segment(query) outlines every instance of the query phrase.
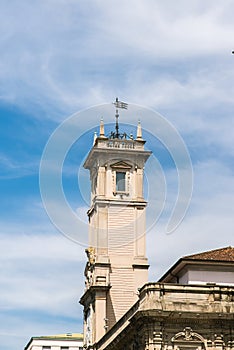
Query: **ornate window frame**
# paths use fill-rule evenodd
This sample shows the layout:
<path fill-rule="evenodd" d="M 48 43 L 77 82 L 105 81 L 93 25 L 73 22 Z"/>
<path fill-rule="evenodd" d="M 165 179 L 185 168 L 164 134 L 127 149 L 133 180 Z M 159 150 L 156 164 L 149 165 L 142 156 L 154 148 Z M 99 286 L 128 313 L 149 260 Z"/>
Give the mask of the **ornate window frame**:
<path fill-rule="evenodd" d="M 123 161 L 121 161 L 110 165 L 112 172 L 112 191 L 114 196 L 118 195 L 129 195 L 130 189 L 130 170 L 132 169 L 132 165 Z M 123 191 L 119 191 L 117 188 L 117 178 L 116 174 L 119 173 L 124 173 L 125 175 L 125 187 Z"/>

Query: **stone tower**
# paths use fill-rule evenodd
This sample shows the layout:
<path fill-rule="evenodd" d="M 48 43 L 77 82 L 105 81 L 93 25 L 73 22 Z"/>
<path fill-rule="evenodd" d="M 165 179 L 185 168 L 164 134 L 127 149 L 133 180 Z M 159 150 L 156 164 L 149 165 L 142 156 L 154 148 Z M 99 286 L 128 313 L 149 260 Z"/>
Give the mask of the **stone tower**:
<path fill-rule="evenodd" d="M 105 136 L 103 120 L 100 124 L 100 134 L 94 138 L 94 144 L 85 161 L 84 168 L 90 170 L 91 188 L 91 204 L 88 212 L 89 222 L 89 247 L 86 251 L 88 259 L 85 270 L 86 283 L 86 289 L 80 301 L 84 308 L 84 343 L 86 347 L 92 345 L 104 335 L 137 300 L 138 288 L 144 285 L 148 279 L 148 261 L 146 257 L 145 238 L 145 211 L 147 203 L 143 194 L 143 175 L 145 163 L 152 152 L 144 150 L 145 142 L 142 137 L 141 126 L 138 122 L 137 134 L 136 138 L 119 133 L 118 116 L 118 108 L 127 106 L 116 99 L 116 129 L 109 136 Z"/>

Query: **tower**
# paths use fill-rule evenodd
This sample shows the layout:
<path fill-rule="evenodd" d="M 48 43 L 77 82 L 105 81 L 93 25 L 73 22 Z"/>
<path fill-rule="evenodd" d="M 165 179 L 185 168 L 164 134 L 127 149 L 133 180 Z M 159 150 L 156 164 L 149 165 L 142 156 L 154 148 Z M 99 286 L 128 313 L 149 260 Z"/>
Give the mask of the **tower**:
<path fill-rule="evenodd" d="M 86 289 L 80 301 L 84 308 L 84 345 L 88 346 L 93 344 L 101 338 L 120 318 L 134 303 L 137 299 L 138 288 L 144 285 L 148 279 L 148 261 L 146 257 L 145 238 L 145 211 L 147 203 L 143 194 L 143 175 L 145 163 L 152 152 L 144 150 L 145 141 L 143 140 L 140 122 L 138 122 L 137 135 L 135 140 L 132 135 L 128 137 L 126 133 L 121 134 L 119 130 L 118 117 L 118 108 L 124 108 L 128 106 L 116 99 L 116 122 L 115 131 L 108 136 L 105 135 L 103 120 L 101 120 L 99 136 L 95 136 L 94 144 L 85 161 L 84 168 L 90 170 L 91 190 L 91 204 L 88 212 L 89 224 L 89 247 L 86 251 L 88 259 L 85 270 L 86 283 Z"/>

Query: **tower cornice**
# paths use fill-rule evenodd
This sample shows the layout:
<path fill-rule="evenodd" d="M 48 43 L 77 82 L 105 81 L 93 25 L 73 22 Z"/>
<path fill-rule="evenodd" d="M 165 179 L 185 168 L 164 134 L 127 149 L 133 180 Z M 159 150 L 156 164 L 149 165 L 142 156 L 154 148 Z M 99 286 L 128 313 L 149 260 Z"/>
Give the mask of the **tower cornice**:
<path fill-rule="evenodd" d="M 79 302 L 81 305 L 85 305 L 87 300 L 94 297 L 98 292 L 108 292 L 111 287 L 111 285 L 104 286 L 102 285 L 96 286 L 98 285 L 93 285 L 95 286 L 90 286 L 89 289 L 87 289 L 80 299 Z"/>
<path fill-rule="evenodd" d="M 136 200 L 132 199 L 131 201 L 127 200 L 119 199 L 112 199 L 108 200 L 106 199 L 96 198 L 93 200 L 93 204 L 91 207 L 87 212 L 88 217 L 89 216 L 94 212 L 95 208 L 97 205 L 104 206 L 110 206 L 108 205 L 114 206 L 118 206 L 120 205 L 124 207 L 135 207 L 144 209 L 147 206 L 148 202 L 144 200 Z"/>
<path fill-rule="evenodd" d="M 145 163 L 152 153 L 151 151 L 147 151 L 143 149 L 129 148 L 117 148 L 119 147 L 114 148 L 106 146 L 107 147 L 98 147 L 94 146 L 89 153 L 83 165 L 85 169 L 90 169 L 96 164 L 98 160 L 103 162 L 103 164 L 99 164 L 99 166 L 105 166 L 107 162 L 113 160 L 113 162 L 115 161 L 127 159 L 128 157 L 132 158 L 135 164 L 135 165 L 139 165 L 142 161 Z"/>

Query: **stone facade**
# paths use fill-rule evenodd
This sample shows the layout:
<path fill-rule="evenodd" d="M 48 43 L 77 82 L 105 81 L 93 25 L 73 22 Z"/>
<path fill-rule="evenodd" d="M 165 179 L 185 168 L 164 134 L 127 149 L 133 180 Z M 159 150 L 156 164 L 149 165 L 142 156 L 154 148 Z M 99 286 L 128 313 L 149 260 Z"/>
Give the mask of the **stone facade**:
<path fill-rule="evenodd" d="M 196 286 L 155 283 L 151 283 L 144 286 L 139 293 L 139 300 L 94 347 L 95 350 L 123 350 L 159 350 L 163 349 L 167 350 L 190 350 L 201 349 L 220 350 L 225 349 L 230 350 L 234 349 L 234 287 L 212 286 Z"/>

